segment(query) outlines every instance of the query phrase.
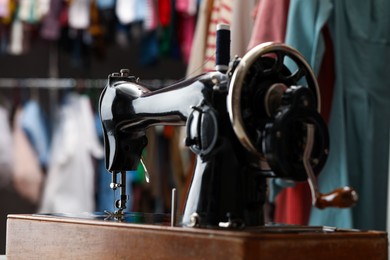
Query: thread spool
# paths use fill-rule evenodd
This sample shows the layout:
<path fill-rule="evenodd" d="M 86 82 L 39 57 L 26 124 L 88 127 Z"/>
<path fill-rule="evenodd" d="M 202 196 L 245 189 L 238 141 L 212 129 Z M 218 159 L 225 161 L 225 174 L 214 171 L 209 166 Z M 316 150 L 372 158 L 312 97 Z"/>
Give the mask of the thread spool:
<path fill-rule="evenodd" d="M 216 28 L 216 64 L 215 69 L 218 71 L 222 72 L 226 72 L 227 71 L 229 67 L 230 55 L 230 26 L 227 24 L 218 24 Z"/>

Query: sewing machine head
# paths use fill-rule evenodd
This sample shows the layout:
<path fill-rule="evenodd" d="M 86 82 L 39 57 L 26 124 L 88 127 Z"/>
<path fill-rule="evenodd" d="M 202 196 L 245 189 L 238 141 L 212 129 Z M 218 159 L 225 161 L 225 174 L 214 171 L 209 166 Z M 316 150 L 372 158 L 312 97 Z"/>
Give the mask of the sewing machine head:
<path fill-rule="evenodd" d="M 320 107 L 320 94 L 316 79 L 311 69 L 299 52 L 288 46 L 278 43 L 264 43 L 254 48 L 241 58 L 237 57 L 228 63 L 223 56 L 224 65 L 219 67 L 219 71 L 209 72 L 173 85 L 152 91 L 141 83 L 126 70 L 109 75 L 107 86 L 102 93 L 100 101 L 100 112 L 105 136 L 106 168 L 113 174 L 112 189 L 123 188 L 126 170 L 135 170 L 141 159 L 141 154 L 147 143 L 145 131 L 148 127 L 155 125 L 183 125 L 186 129 L 185 143 L 196 155 L 197 161 L 183 216 L 182 225 L 206 227 L 229 227 L 256 226 L 264 224 L 263 215 L 263 207 L 266 197 L 266 178 L 282 178 L 297 181 L 308 180 L 312 190 L 313 204 L 321 208 L 329 206 L 346 207 L 356 202 L 357 197 L 355 192 L 347 187 L 328 194 L 321 194 L 316 183 L 316 178 L 325 163 L 328 153 L 328 130 L 319 113 Z M 126 194 L 122 194 L 117 204 L 119 214 L 125 209 Z M 122 182 L 117 184 L 116 174 L 121 172 Z"/>

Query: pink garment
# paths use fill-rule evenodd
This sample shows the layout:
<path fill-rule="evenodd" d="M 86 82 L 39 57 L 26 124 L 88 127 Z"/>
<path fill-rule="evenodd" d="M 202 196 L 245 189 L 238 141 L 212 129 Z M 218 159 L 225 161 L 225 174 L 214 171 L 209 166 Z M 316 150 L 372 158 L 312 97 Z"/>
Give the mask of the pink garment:
<path fill-rule="evenodd" d="M 9 14 L 9 0 L 0 0 L 0 17 L 7 17 Z"/>
<path fill-rule="evenodd" d="M 176 10 L 179 12 L 184 13 L 190 15 L 194 15 L 196 14 L 197 4 L 197 0 L 176 0 L 175 2 Z"/>
<path fill-rule="evenodd" d="M 255 20 L 254 28 L 250 42 L 248 48 L 248 50 L 252 48 L 261 43 L 271 41 L 280 42 L 284 42 L 285 37 L 287 20 L 290 0 L 259 0 L 255 15 L 256 15 Z"/>
<path fill-rule="evenodd" d="M 155 30 L 158 26 L 158 20 L 156 8 L 155 4 L 153 0 L 147 0 L 146 4 L 147 8 L 145 17 L 144 28 L 149 31 L 151 30 Z"/>
<path fill-rule="evenodd" d="M 178 24 L 178 28 L 179 30 L 178 35 L 180 43 L 181 52 L 185 63 L 188 64 L 189 62 L 191 52 L 192 44 L 194 36 L 195 26 L 196 17 L 194 15 L 190 15 L 183 13 L 180 12 L 176 15 L 178 16 L 177 18 L 179 22 Z"/>
<path fill-rule="evenodd" d="M 14 186 L 16 190 L 20 195 L 34 204 L 38 204 L 41 196 L 41 191 L 43 180 L 43 173 L 40 167 L 39 160 L 37 155 L 29 142 L 27 137 L 21 127 L 20 122 L 20 118 L 22 111 L 18 109 L 15 116 L 13 135 L 14 168 L 13 181 Z"/>
<path fill-rule="evenodd" d="M 177 0 L 175 2 L 177 14 L 178 26 L 178 39 L 180 43 L 181 53 L 183 57 L 184 63 L 188 64 L 190 59 L 192 44 L 194 37 L 196 18 L 196 1 L 192 0 Z"/>

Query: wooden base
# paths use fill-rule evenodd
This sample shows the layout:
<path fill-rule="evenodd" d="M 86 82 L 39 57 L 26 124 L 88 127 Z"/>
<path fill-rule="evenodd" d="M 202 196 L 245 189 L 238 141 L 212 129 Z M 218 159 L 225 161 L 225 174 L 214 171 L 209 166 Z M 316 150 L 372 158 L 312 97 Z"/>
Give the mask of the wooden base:
<path fill-rule="evenodd" d="M 268 259 L 276 260 L 281 259 L 381 259 L 386 260 L 388 255 L 387 233 L 374 231 L 332 231 L 326 232 L 319 228 L 293 229 L 286 228 L 285 233 L 282 229 L 262 228 L 238 231 L 202 229 L 156 225 L 133 224 L 61 217 L 54 217 L 30 215 L 9 215 L 7 222 L 7 234 L 6 255 L 11 259 L 153 259 Z"/>

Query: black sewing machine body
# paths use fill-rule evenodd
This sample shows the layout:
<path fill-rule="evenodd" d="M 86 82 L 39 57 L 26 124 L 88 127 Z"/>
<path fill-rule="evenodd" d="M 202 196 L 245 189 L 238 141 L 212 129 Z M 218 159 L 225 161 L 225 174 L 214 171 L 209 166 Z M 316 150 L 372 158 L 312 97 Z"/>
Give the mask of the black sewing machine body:
<path fill-rule="evenodd" d="M 112 157 L 108 156 L 106 162 L 110 171 L 136 170 L 142 150 L 147 145 L 145 129 L 154 125 L 186 125 L 187 131 L 186 145 L 197 154 L 197 161 L 192 183 L 189 193 L 183 218 L 183 222 L 188 224 L 198 222 L 203 225 L 218 225 L 221 220 L 227 221 L 227 213 L 240 219 L 248 218 L 255 225 L 262 225 L 262 207 L 265 197 L 265 180 L 263 175 L 255 174 L 258 170 L 247 165 L 246 152 L 236 137 L 232 128 L 226 108 L 227 84 L 227 76 L 219 72 L 212 72 L 178 84 L 152 91 L 143 86 L 132 77 L 109 76 L 109 85 L 103 95 L 102 104 L 113 104 L 110 109 L 102 108 L 102 111 L 113 111 L 103 123 L 106 128 L 109 124 L 114 124 L 117 138 L 113 138 L 107 135 L 106 143 L 111 151 L 116 151 Z M 215 80 L 224 81 L 220 83 L 225 90 L 215 90 Z M 196 211 L 198 216 L 192 215 Z"/>
<path fill-rule="evenodd" d="M 216 71 L 203 74 L 176 84 L 152 91 L 126 70 L 111 74 L 100 98 L 100 112 L 105 137 L 106 167 L 113 175 L 112 187 L 121 187 L 116 184 L 116 173 L 136 169 L 141 158 L 141 154 L 147 143 L 145 129 L 155 125 L 185 125 L 186 131 L 185 144 L 196 154 L 197 160 L 183 215 L 182 225 L 200 227 L 232 227 L 255 226 L 264 225 L 263 206 L 266 199 L 266 178 L 271 177 L 283 178 L 298 181 L 310 180 L 314 182 L 313 175 L 317 175 L 324 164 L 328 153 L 328 134 L 327 129 L 319 113 L 319 91 L 314 75 L 307 64 L 297 51 L 283 44 L 267 43 L 257 47 L 242 58 L 237 58 L 230 63 L 228 71 Z M 297 64 L 298 69 L 292 72 L 284 63 L 287 56 Z M 125 196 L 118 205 L 120 211 L 124 210 Z M 319 197 L 318 190 L 313 188 L 313 196 Z"/>

